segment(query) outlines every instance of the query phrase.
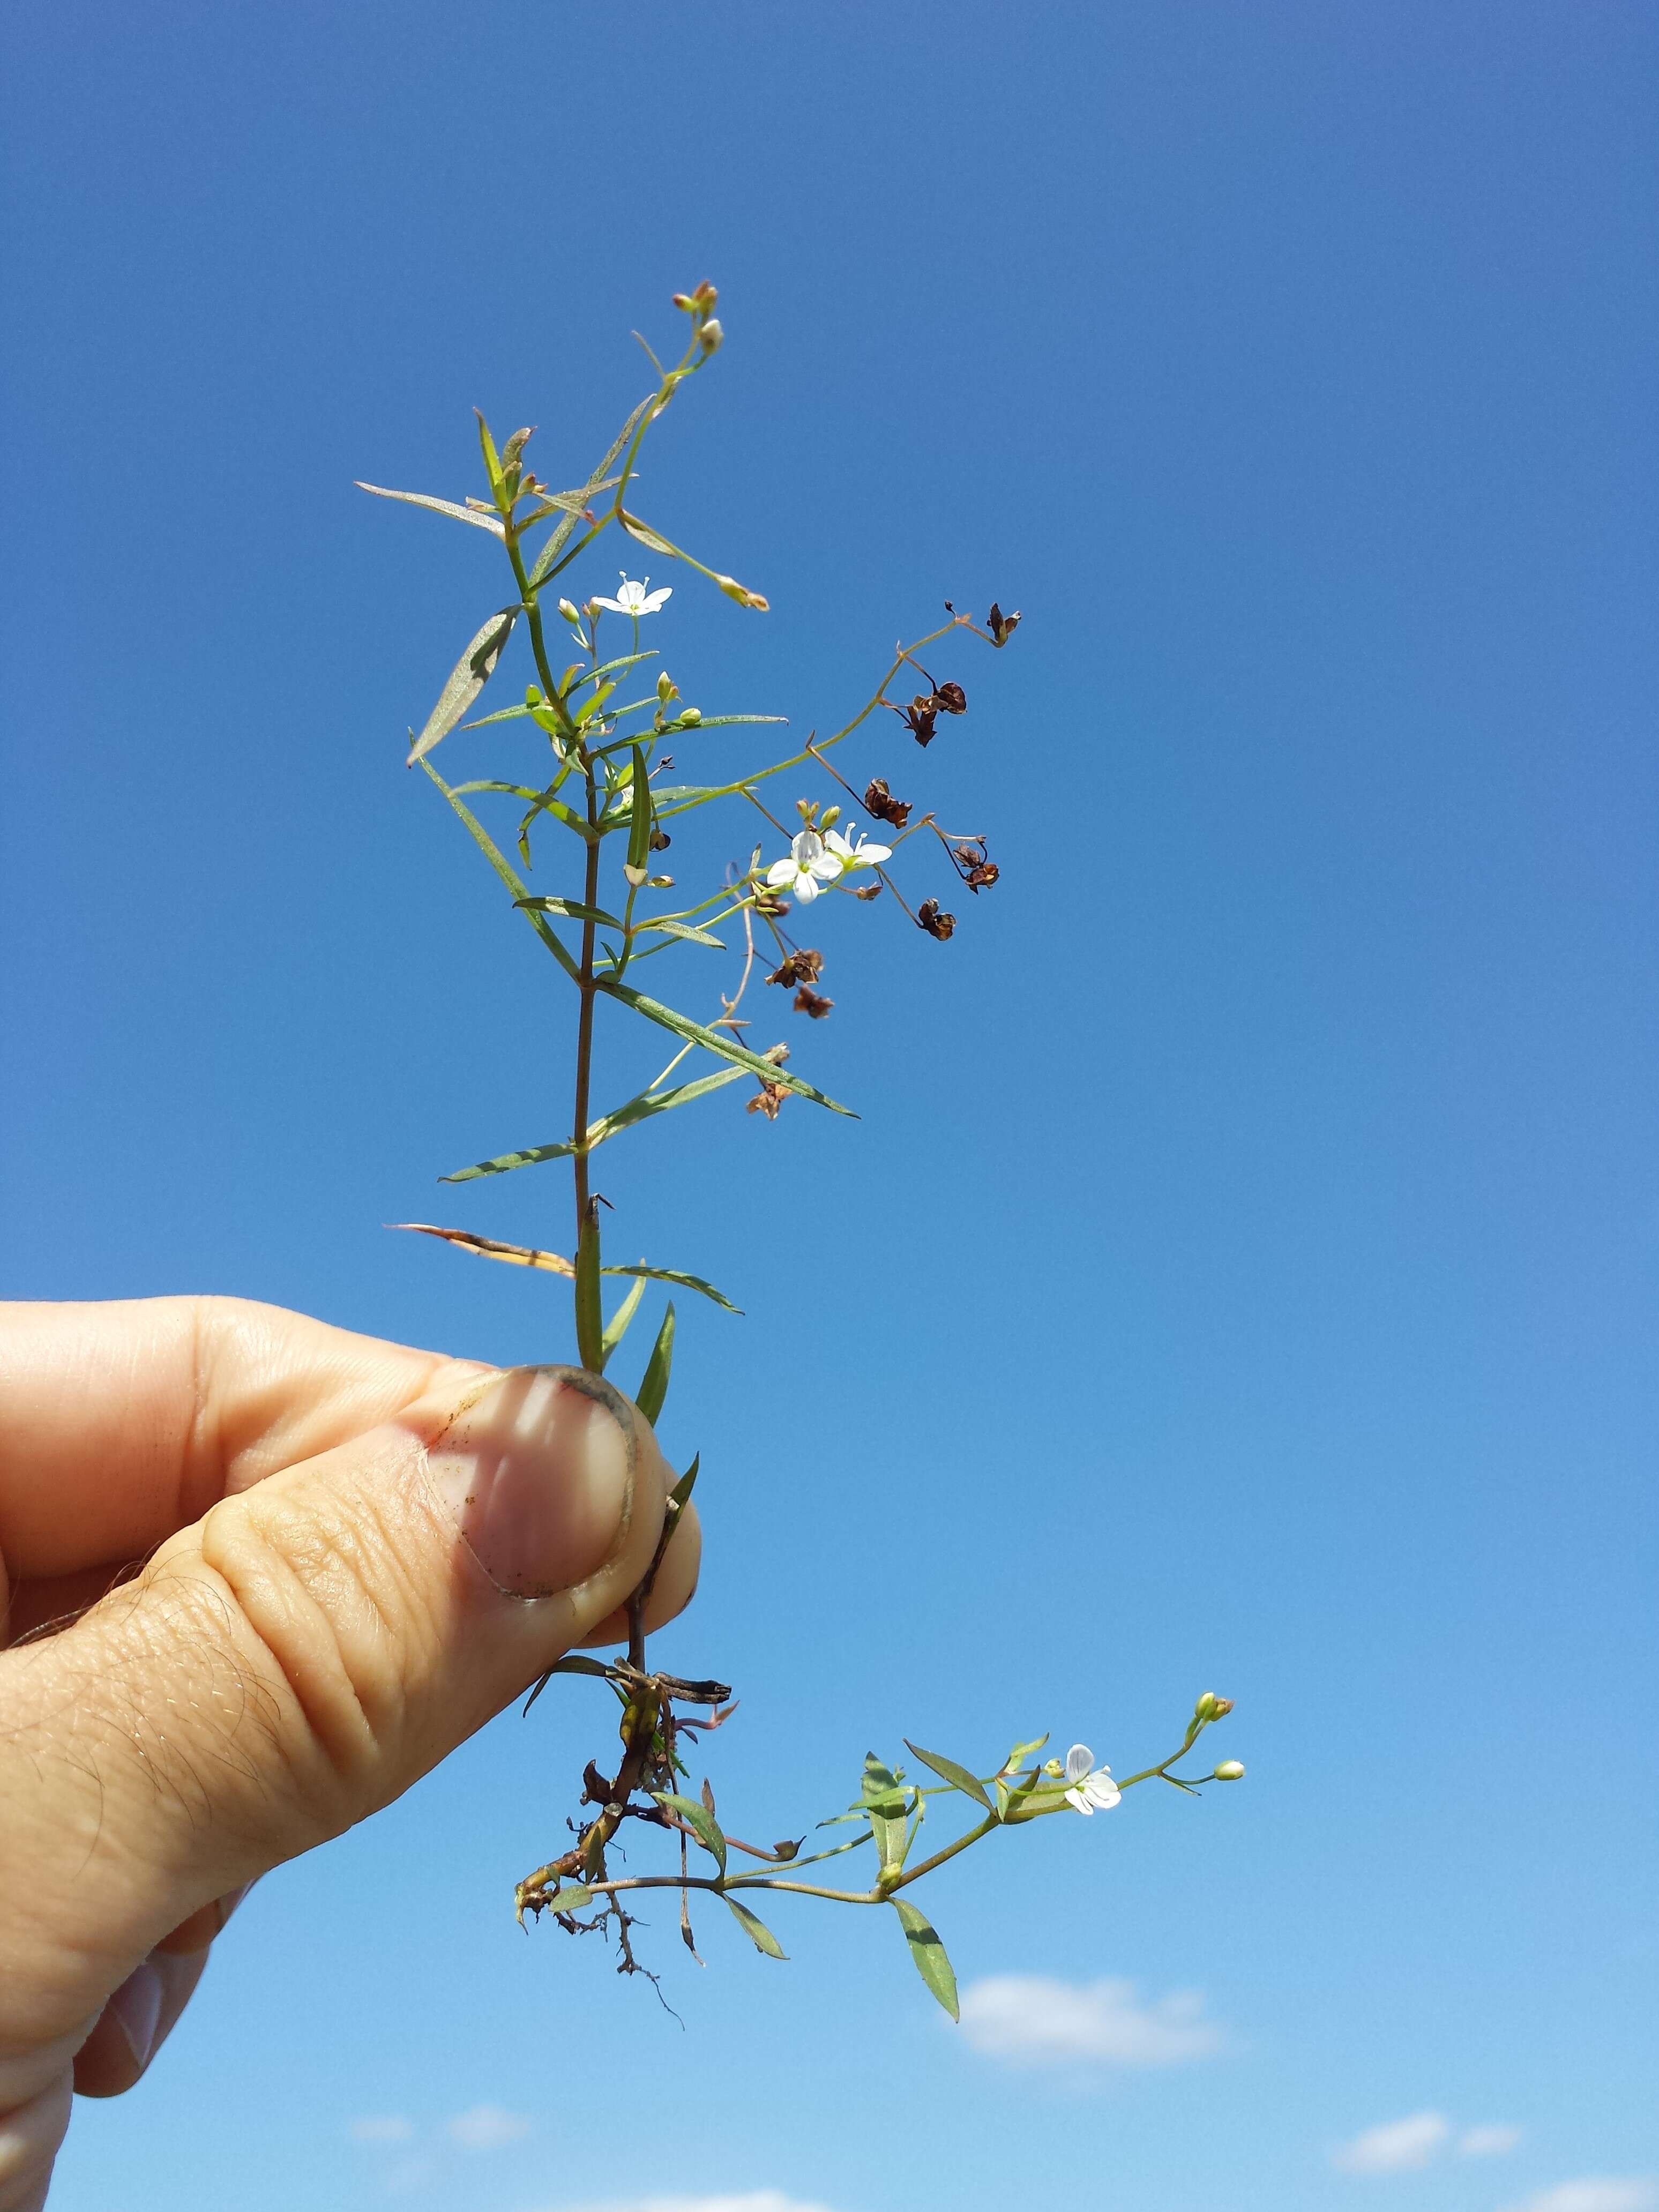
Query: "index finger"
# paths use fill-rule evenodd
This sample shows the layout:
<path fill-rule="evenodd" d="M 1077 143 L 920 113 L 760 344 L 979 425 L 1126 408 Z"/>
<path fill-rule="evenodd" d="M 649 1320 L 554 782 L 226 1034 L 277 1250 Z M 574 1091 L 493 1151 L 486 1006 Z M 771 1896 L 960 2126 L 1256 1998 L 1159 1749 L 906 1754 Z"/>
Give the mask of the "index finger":
<path fill-rule="evenodd" d="M 0 1580 L 55 1578 L 142 1558 L 168 1535 L 196 1521 L 216 1499 L 398 1415 L 447 1365 L 473 1372 L 471 1364 L 345 1331 L 279 1308 L 224 1297 L 183 1297 L 71 1304 L 0 1303 Z"/>

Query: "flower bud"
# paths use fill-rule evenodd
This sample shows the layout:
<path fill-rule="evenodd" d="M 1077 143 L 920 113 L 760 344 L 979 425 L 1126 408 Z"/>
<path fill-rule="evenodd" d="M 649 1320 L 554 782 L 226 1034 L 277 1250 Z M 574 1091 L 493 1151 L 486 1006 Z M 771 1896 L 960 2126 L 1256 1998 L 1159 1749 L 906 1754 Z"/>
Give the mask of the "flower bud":
<path fill-rule="evenodd" d="M 671 875 L 664 874 L 652 875 L 648 880 L 651 887 L 659 889 L 672 887 L 675 880 Z"/>
<path fill-rule="evenodd" d="M 701 723 L 702 714 L 700 708 L 694 705 L 683 707 L 679 711 L 678 719 L 682 724 L 693 726 Z"/>
<path fill-rule="evenodd" d="M 699 341 L 706 356 L 711 355 L 718 350 L 723 341 L 723 330 L 719 319 L 711 318 L 701 326 L 698 334 Z"/>
<path fill-rule="evenodd" d="M 581 618 L 575 605 L 567 599 L 561 599 L 557 604 L 557 611 L 569 624 L 577 625 Z"/>
<path fill-rule="evenodd" d="M 1054 1778 L 1064 1777 L 1065 1770 L 1064 1762 L 1058 1759 L 1049 1759 L 1042 1763 L 1041 1771 Z"/>
<path fill-rule="evenodd" d="M 1213 1778 L 1221 1781 L 1235 1781 L 1244 1778 L 1246 1769 L 1241 1762 L 1234 1760 L 1221 1763 L 1213 1770 Z"/>
<path fill-rule="evenodd" d="M 693 296 L 696 304 L 705 314 L 710 312 L 718 302 L 718 291 L 714 284 L 704 279 L 696 288 Z"/>
<path fill-rule="evenodd" d="M 744 607 L 763 611 L 769 611 L 769 602 L 763 595 L 749 590 L 729 575 L 716 574 L 714 579 L 723 593 Z"/>
<path fill-rule="evenodd" d="M 678 689 L 668 674 L 665 672 L 659 675 L 656 684 L 657 694 L 660 702 L 665 704 L 671 699 L 678 696 Z"/>
<path fill-rule="evenodd" d="M 1207 1692 L 1201 1694 L 1196 1702 L 1194 1711 L 1194 1717 L 1197 1720 L 1208 1723 L 1218 1717 L 1219 1701 L 1214 1693 Z"/>
<path fill-rule="evenodd" d="M 839 819 L 842 811 L 838 805 L 832 805 L 824 811 L 819 819 L 818 826 L 822 830 L 826 832 L 831 829 Z"/>

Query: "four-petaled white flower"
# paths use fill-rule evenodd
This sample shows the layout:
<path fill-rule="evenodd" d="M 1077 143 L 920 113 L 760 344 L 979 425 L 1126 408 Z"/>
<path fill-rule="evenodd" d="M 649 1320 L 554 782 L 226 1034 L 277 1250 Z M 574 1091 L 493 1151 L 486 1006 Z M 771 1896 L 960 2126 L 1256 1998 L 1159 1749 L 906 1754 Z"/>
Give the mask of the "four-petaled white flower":
<path fill-rule="evenodd" d="M 1066 1778 L 1073 1786 L 1065 1790 L 1066 1800 L 1082 1814 L 1091 1816 L 1096 1809 L 1110 1809 L 1120 1802 L 1121 1792 L 1113 1781 L 1108 1766 L 1095 1767 L 1092 1752 L 1086 1745 L 1074 1744 L 1068 1752 L 1065 1768 Z"/>
<path fill-rule="evenodd" d="M 659 587 L 655 592 L 647 592 L 648 576 L 642 580 L 629 580 L 625 572 L 620 572 L 623 580 L 616 599 L 596 596 L 594 605 L 611 611 L 637 617 L 659 611 L 671 593 L 672 587 Z"/>
<path fill-rule="evenodd" d="M 843 871 L 877 866 L 890 857 L 892 848 L 852 836 L 854 825 L 849 821 L 847 824 L 845 836 L 839 829 L 831 829 L 826 838 L 827 848 L 841 863 Z"/>
<path fill-rule="evenodd" d="M 843 872 L 844 862 L 839 855 L 827 849 L 823 837 L 815 830 L 805 830 L 793 838 L 790 855 L 773 864 L 765 878 L 769 890 L 791 892 L 801 904 L 811 902 L 826 884 L 832 883 Z"/>

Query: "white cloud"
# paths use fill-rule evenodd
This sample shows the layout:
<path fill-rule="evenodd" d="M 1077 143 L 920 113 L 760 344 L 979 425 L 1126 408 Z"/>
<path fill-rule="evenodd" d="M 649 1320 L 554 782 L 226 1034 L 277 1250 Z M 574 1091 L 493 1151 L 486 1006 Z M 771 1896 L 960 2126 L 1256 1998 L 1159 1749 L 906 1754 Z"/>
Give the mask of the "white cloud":
<path fill-rule="evenodd" d="M 1519 2126 L 1505 2124 L 1488 2124 L 1468 2127 L 1460 2136 L 1455 2147 L 1459 2155 L 1468 2157 L 1501 2155 L 1511 2150 L 1522 2141 L 1523 2131 Z"/>
<path fill-rule="evenodd" d="M 1439 2112 L 1424 2112 L 1392 2123 L 1380 2124 L 1364 2131 L 1334 2152 L 1332 2162 L 1340 2169 L 1357 2173 L 1378 2174 L 1423 2168 L 1446 2144 L 1452 2132 L 1449 2122 Z"/>
<path fill-rule="evenodd" d="M 493 2105 L 479 2105 L 450 2119 L 446 2130 L 451 2141 L 466 2150 L 486 2151 L 498 2148 L 525 2137 L 531 2132 L 532 2123 L 527 2118 Z"/>
<path fill-rule="evenodd" d="M 1560 2184 L 1527 2199 L 1523 2204 L 1510 2208 L 1511 2212 L 1652 2212 L 1659 2204 L 1659 2190 L 1651 2180 L 1639 2178 L 1589 2177 Z"/>
<path fill-rule="evenodd" d="M 557 2212 L 829 2212 L 829 2207 L 793 2198 L 776 2190 L 764 2189 L 750 2192 L 707 2196 L 672 2195 L 578 2207 L 557 2208 Z"/>
<path fill-rule="evenodd" d="M 414 2132 L 412 2123 L 402 2115 L 377 2115 L 357 2118 L 349 2124 L 349 2133 L 354 2141 L 367 2144 L 397 2144 L 409 2142 Z"/>
<path fill-rule="evenodd" d="M 984 1978 L 969 1985 L 961 1997 L 961 2027 L 971 2045 L 982 2053 L 1022 2064 L 1153 2066 L 1182 2063 L 1208 2055 L 1220 2046 L 1218 2027 L 1202 2018 L 1202 1999 L 1195 1993 L 1180 1993 L 1142 2005 L 1131 1981 L 1108 1978 L 1079 1986 L 1038 1976 L 1009 1975 Z"/>

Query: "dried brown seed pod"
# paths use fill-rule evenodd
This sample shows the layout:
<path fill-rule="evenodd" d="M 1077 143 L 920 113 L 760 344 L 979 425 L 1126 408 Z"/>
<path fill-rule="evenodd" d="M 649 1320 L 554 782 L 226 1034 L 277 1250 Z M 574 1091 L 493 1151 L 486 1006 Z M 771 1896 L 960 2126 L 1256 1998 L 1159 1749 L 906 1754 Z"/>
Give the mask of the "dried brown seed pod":
<path fill-rule="evenodd" d="M 930 899 L 922 902 L 917 915 L 918 926 L 935 939 L 944 941 L 951 938 L 956 927 L 956 916 L 941 910 L 937 901 Z"/>
<path fill-rule="evenodd" d="M 863 804 L 867 812 L 876 818 L 886 822 L 896 830 L 903 830 L 907 825 L 912 808 L 911 803 L 893 799 L 885 779 L 875 778 L 869 783 L 864 794 Z"/>
<path fill-rule="evenodd" d="M 795 994 L 793 1003 L 794 1010 L 805 1012 L 814 1020 L 824 1018 L 831 1011 L 835 1003 L 830 998 L 815 993 L 804 983 Z"/>

